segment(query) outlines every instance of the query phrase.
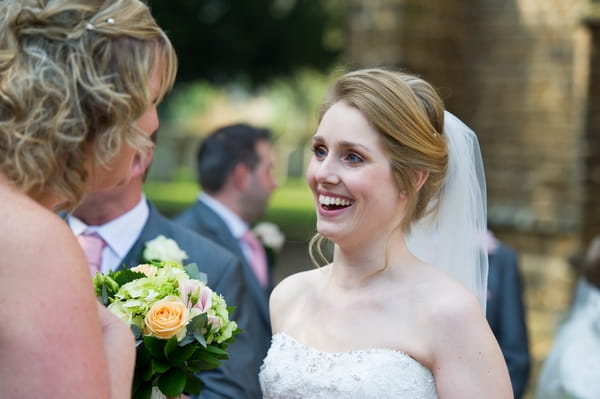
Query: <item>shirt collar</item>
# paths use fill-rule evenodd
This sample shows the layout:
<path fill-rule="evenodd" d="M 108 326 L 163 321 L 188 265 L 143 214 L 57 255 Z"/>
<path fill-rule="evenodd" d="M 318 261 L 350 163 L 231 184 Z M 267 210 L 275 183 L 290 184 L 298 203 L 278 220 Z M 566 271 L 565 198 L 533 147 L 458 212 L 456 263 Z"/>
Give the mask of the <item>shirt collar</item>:
<path fill-rule="evenodd" d="M 249 229 L 248 224 L 242 220 L 239 216 L 213 197 L 203 192 L 199 196 L 199 200 L 210 208 L 221 217 L 233 235 L 238 239 Z"/>
<path fill-rule="evenodd" d="M 102 225 L 95 225 L 89 226 L 73 215 L 69 215 L 68 222 L 73 232 L 76 236 L 84 232 L 90 233 L 94 232 L 101 236 L 110 247 L 123 260 L 138 238 L 149 216 L 149 207 L 143 194 L 136 206 L 122 215 Z"/>

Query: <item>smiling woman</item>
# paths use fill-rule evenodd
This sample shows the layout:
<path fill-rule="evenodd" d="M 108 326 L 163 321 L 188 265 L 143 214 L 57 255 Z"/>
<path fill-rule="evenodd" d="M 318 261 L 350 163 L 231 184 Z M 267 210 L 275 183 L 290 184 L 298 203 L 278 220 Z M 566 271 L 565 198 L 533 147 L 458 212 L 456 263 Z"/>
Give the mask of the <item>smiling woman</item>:
<path fill-rule="evenodd" d="M 444 258 L 444 251 L 436 252 L 439 257 L 428 263 L 414 254 L 406 241 L 411 233 L 432 232 L 419 238 L 430 249 L 449 247 L 437 241 L 447 237 L 438 230 L 423 230 L 420 220 L 437 227 L 446 223 L 446 204 L 458 204 L 446 194 L 454 192 L 455 184 L 469 181 L 475 192 L 482 193 L 479 179 L 470 180 L 478 157 L 463 157 L 466 168 L 456 168 L 456 154 L 479 153 L 476 140 L 469 139 L 472 132 L 444 110 L 441 98 L 428 82 L 409 74 L 379 69 L 368 69 L 348 73 L 336 81 L 324 105 L 318 129 L 313 138 L 313 156 L 307 168 L 306 176 L 317 212 L 317 232 L 334 244 L 332 262 L 318 269 L 286 277 L 274 290 L 270 299 L 273 342 L 260 374 L 264 397 L 270 399 L 301 397 L 393 398 L 398 399 L 475 397 L 512 398 L 507 368 L 498 345 L 486 321 L 484 312 L 471 286 L 438 268 L 438 261 Z M 488 264 L 479 265 L 479 256 L 472 261 L 469 254 L 481 254 L 477 229 L 454 232 L 464 237 L 470 248 L 453 266 L 476 274 Z M 474 206 L 449 209 L 458 219 L 479 220 L 485 197 L 474 195 Z M 370 324 L 356 335 L 357 315 Z M 456 180 L 456 173 L 467 178 Z M 458 141 L 453 135 L 467 138 Z"/>

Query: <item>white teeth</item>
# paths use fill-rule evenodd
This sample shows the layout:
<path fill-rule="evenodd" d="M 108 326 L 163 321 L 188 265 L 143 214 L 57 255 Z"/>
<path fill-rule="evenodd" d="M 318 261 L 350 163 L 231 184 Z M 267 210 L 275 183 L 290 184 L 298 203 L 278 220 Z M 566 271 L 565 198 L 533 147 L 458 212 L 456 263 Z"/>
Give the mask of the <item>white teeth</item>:
<path fill-rule="evenodd" d="M 319 203 L 323 205 L 349 206 L 353 204 L 353 201 L 348 200 L 337 197 L 331 197 L 323 195 L 319 195 Z"/>

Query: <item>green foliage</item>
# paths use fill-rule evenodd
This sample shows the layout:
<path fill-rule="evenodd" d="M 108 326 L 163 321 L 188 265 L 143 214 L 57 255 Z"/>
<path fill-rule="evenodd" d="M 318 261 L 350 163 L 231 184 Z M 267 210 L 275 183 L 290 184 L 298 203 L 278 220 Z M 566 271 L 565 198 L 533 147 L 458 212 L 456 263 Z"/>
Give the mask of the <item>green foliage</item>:
<path fill-rule="evenodd" d="M 180 59 L 178 81 L 187 81 L 201 78 L 216 82 L 225 82 L 243 75 L 250 83 L 261 83 L 273 77 L 291 73 L 299 68 L 308 67 L 323 69 L 334 63 L 342 50 L 342 19 L 345 2 L 338 0 L 191 0 L 149 0 L 153 14 L 172 40 Z"/>
<path fill-rule="evenodd" d="M 205 284 L 207 284 L 207 277 L 206 273 L 204 273 L 200 272 L 197 264 L 195 263 L 191 263 L 184 266 L 184 269 L 190 278 L 203 282 Z"/>

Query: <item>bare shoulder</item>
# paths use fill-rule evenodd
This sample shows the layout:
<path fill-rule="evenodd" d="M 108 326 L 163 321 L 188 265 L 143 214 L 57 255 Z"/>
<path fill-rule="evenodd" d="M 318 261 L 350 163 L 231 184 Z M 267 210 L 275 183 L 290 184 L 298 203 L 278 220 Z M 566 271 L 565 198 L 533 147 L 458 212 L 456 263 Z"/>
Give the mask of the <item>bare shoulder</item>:
<path fill-rule="evenodd" d="M 434 375 L 440 396 L 449 397 L 473 397 L 506 398 L 511 397 L 510 383 L 506 366 L 499 347 L 486 320 L 484 311 L 476 297 L 466 288 L 444 273 L 439 271 L 430 275 L 430 287 L 419 288 L 419 298 L 424 305 L 424 323 L 419 328 L 427 344 L 429 355 L 428 364 Z"/>
<path fill-rule="evenodd" d="M 10 234 L 5 234 L 0 242 L 0 248 L 6 259 L 13 259 L 11 269 L 21 269 L 29 267 L 33 267 L 36 272 L 41 273 L 48 267 L 55 274 L 62 274 L 62 271 L 69 271 L 77 261 L 74 257 L 81 253 L 77 243 L 66 223 L 56 215 L 35 203 L 26 199 L 9 207 L 5 214 L 0 215 L 0 229 L 6 232 L 10 231 Z M 54 264 L 62 264 L 61 268 L 55 268 Z"/>
<path fill-rule="evenodd" d="M 451 277 L 444 273 L 432 267 L 433 269 L 430 274 L 426 284 L 421 285 L 417 291 L 421 303 L 426 304 L 425 308 L 432 323 L 442 327 L 453 328 L 457 325 L 465 326 L 464 322 L 481 322 L 484 311 L 475 295 L 470 291 Z"/>
<path fill-rule="evenodd" d="M 284 323 L 285 315 L 293 314 L 295 309 L 301 309 L 306 301 L 322 278 L 323 268 L 296 273 L 289 276 L 282 280 L 272 291 L 269 302 L 273 332 L 280 331 L 279 327 Z"/>

